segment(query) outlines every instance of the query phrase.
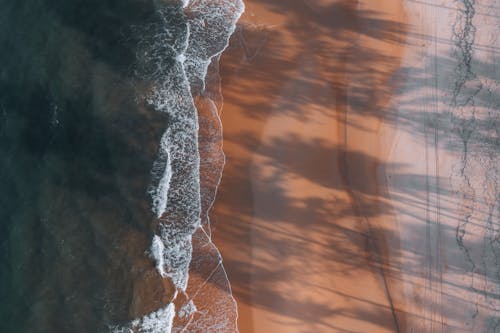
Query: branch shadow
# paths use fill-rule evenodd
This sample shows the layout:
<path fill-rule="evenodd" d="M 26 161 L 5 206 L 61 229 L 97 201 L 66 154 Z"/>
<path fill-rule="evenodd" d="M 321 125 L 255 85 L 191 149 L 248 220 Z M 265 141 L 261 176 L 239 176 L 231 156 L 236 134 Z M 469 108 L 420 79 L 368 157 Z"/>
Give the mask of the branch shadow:
<path fill-rule="evenodd" d="M 374 273 L 397 283 L 405 283 L 402 273 L 424 283 L 418 288 L 439 294 L 443 299 L 441 312 L 447 316 L 447 327 L 457 330 L 474 320 L 494 331 L 499 323 L 496 310 L 488 304 L 498 299 L 500 292 L 497 191 L 493 190 L 486 199 L 465 189 L 448 186 L 450 177 L 460 177 L 461 158 L 457 157 L 457 174 L 436 176 L 404 172 L 408 166 L 385 162 L 367 154 L 314 138 L 307 140 L 294 134 L 270 136 L 264 127 L 270 117 L 277 114 L 306 123 L 313 122 L 319 113 L 355 129 L 372 132 L 355 121 L 361 117 L 370 117 L 401 128 L 421 142 L 438 132 L 440 148 L 456 156 L 463 152 L 465 136 L 468 153 L 480 163 L 489 155 L 492 176 L 498 173 L 493 161 L 498 160 L 498 121 L 499 91 L 484 89 L 473 96 L 476 117 L 472 120 L 470 92 L 476 89 L 474 82 L 456 93 L 448 82 L 457 80 L 457 60 L 453 55 L 431 58 L 427 69 L 400 67 L 400 58 L 353 39 L 355 35 L 404 46 L 407 26 L 384 19 L 376 12 L 352 10 L 348 2 L 323 5 L 306 1 L 256 1 L 276 15 L 287 13 L 277 28 L 263 25 L 241 24 L 235 33 L 223 59 L 223 90 L 226 107 L 224 112 L 241 114 L 238 121 L 247 121 L 250 128 L 233 123 L 240 131 L 225 129 L 224 140 L 227 150 L 227 161 L 212 217 L 215 241 L 221 250 L 234 294 L 238 302 L 279 315 L 283 322 L 298 331 L 350 331 L 341 322 L 348 318 L 390 331 L 404 330 L 406 316 L 429 322 L 434 321 L 423 313 L 406 313 L 404 307 L 373 303 L 368 295 L 364 298 L 336 289 L 335 281 Z M 328 289 L 334 296 L 327 302 L 304 291 L 311 283 L 308 279 L 330 274 L 331 282 L 314 286 Z M 497 59 L 485 63 L 475 58 L 476 76 L 487 82 L 498 82 Z M 443 269 L 465 276 L 462 284 L 439 280 L 439 250 L 443 245 L 447 262 Z M 448 108 L 420 109 L 435 102 L 435 96 L 429 96 L 424 90 L 434 89 L 445 96 L 459 96 Z M 413 220 L 403 239 L 390 217 L 395 210 Z M 290 193 L 290 183 L 297 180 L 332 194 Z M 335 303 L 335 297 L 347 299 L 355 305 L 345 309 Z M 467 284 L 471 276 L 485 282 L 486 287 Z M 299 277 L 300 285 L 287 286 L 287 276 Z M 418 299 L 434 312 L 435 300 Z M 387 219 L 387 225 L 370 225 L 370 219 Z M 397 109 L 387 102 L 394 96 L 401 99 Z M 442 70 L 438 78 L 421 74 L 432 73 L 435 68 Z M 439 224 L 441 219 L 456 220 L 456 225 Z M 434 291 L 437 284 L 444 284 L 447 291 Z M 240 326 L 241 332 L 252 332 L 252 327 Z M 404 304 L 406 295 L 402 292 L 397 298 Z M 403 264 L 400 260 L 404 255 L 412 260 Z M 455 304 L 461 304 L 465 310 L 455 311 Z M 324 271 L 316 267 L 315 263 L 325 264 Z M 474 307 L 483 315 L 476 319 Z M 471 217 L 467 211 L 472 205 L 474 212 Z M 445 209 L 434 204 L 437 197 L 441 204 Z M 390 181 L 391 193 L 385 188 Z M 335 15 L 340 20 L 328 20 Z M 371 303 L 367 309 L 361 303 Z"/>

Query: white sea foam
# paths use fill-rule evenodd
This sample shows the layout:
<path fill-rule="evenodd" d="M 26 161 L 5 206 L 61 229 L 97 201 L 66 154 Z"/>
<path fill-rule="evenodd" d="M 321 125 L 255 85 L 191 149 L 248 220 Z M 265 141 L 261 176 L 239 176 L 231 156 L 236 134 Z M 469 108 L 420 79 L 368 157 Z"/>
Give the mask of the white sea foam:
<path fill-rule="evenodd" d="M 173 228 L 171 228 L 167 225 L 161 225 L 161 236 L 160 238 L 164 245 L 162 249 L 161 258 L 157 262 L 158 271 L 163 275 L 161 276 L 170 278 L 175 286 L 181 291 L 185 291 L 187 286 L 189 266 L 192 256 L 192 233 L 187 233 L 183 235 Z M 162 262 L 162 267 L 158 267 L 158 262 Z"/>
<path fill-rule="evenodd" d="M 186 72 L 190 83 L 201 90 L 204 89 L 204 82 L 211 59 L 218 56 L 225 50 L 228 45 L 229 38 L 233 33 L 236 27 L 236 23 L 244 11 L 244 5 L 242 1 L 226 0 L 202 0 L 200 1 L 193 1 L 188 10 L 191 34 L 196 38 L 189 38 L 189 45 L 186 51 Z"/>
<path fill-rule="evenodd" d="M 192 94 L 200 93 L 203 89 L 208 66 L 213 58 L 221 54 L 228 44 L 229 38 L 235 30 L 235 24 L 245 9 L 241 0 L 180 0 L 178 5 L 156 2 L 159 21 L 148 26 L 143 30 L 145 35 L 139 46 L 138 60 L 140 64 L 138 75 L 151 83 L 151 88 L 144 99 L 158 111 L 167 113 L 169 117 L 167 128 L 161 140 L 157 159 L 152 167 L 152 182 L 148 192 L 152 198 L 152 210 L 160 220 L 158 231 L 153 238 L 150 252 L 162 277 L 171 279 L 179 292 L 184 293 L 188 285 L 189 271 L 193 251 L 192 236 L 200 226 L 201 209 L 198 140 L 198 117 Z M 173 303 L 125 327 L 134 332 L 171 332 L 175 313 Z M 191 316 L 196 310 L 196 305 L 189 299 L 179 310 L 179 317 Z M 210 327 L 219 327 L 216 322 Z"/>
<path fill-rule="evenodd" d="M 123 327 L 119 327 L 111 328 L 111 333 L 161 333 L 167 333 L 172 331 L 173 322 L 175 315 L 175 305 L 171 303 L 167 305 L 167 306 L 147 315 L 139 319 L 133 320 L 130 324 Z"/>
<path fill-rule="evenodd" d="M 191 315 L 195 312 L 197 311 L 196 307 L 191 299 L 189 302 L 185 304 L 179 309 L 178 314 L 182 319 Z"/>
<path fill-rule="evenodd" d="M 158 158 L 153 166 L 153 170 L 158 173 L 163 173 L 157 185 L 150 187 L 149 192 L 152 197 L 152 208 L 155 214 L 160 217 L 166 209 L 167 202 L 169 189 L 172 176 L 172 172 L 171 159 L 169 156 L 168 139 L 164 135 L 161 140 L 159 154 Z"/>
<path fill-rule="evenodd" d="M 162 277 L 166 276 L 164 269 L 164 263 L 163 254 L 165 250 L 164 249 L 164 244 L 162 240 L 158 235 L 154 235 L 152 242 L 151 250 L 151 254 L 152 258 L 156 261 L 156 267 L 158 271 Z"/>

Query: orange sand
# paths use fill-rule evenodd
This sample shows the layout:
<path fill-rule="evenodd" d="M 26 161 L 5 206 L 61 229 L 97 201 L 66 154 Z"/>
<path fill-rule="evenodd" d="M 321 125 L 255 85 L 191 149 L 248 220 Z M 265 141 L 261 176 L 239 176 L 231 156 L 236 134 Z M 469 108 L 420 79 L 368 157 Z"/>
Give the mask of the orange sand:
<path fill-rule="evenodd" d="M 224 132 L 224 149 L 227 161 L 212 216 L 214 242 L 222 252 L 226 270 L 239 306 L 239 328 L 241 333 L 348 332 L 405 332 L 405 312 L 397 272 L 397 257 L 391 257 L 398 249 L 397 225 L 392 216 L 383 175 L 384 163 L 390 149 L 391 129 L 386 125 L 392 115 L 390 108 L 391 93 L 397 86 L 396 73 L 400 65 L 406 38 L 406 17 L 401 0 L 330 1 L 292 0 L 246 0 L 247 9 L 221 61 L 222 91 L 225 99 L 222 120 Z"/>

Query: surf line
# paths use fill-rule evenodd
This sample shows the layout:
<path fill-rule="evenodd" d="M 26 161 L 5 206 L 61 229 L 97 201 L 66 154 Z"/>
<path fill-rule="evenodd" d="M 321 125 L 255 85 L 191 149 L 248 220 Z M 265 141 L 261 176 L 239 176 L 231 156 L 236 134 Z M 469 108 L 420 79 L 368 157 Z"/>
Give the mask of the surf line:
<path fill-rule="evenodd" d="M 156 269 L 162 278 L 170 279 L 176 290 L 170 303 L 154 312 L 120 327 L 113 327 L 111 331 L 115 333 L 126 332 L 169 332 L 183 330 L 188 326 L 196 309 L 192 299 L 186 294 L 193 251 L 192 236 L 201 226 L 200 159 L 198 143 L 199 121 L 193 96 L 205 90 L 205 80 L 210 63 L 227 48 L 230 36 L 235 32 L 236 24 L 245 8 L 241 0 L 179 0 L 175 4 L 159 1 L 155 1 L 159 22 L 149 26 L 145 40 L 139 45 L 138 58 L 146 69 L 141 75 L 152 84 L 144 99 L 158 111 L 168 114 L 168 126 L 161 139 L 157 160 L 153 164 L 151 185 L 148 190 L 152 201 L 152 209 L 159 222 L 154 233 L 149 253 L 156 264 Z M 191 317 L 185 325 L 177 327 L 175 317 Z M 180 293 L 184 296 L 181 300 L 186 304 L 180 304 L 177 312 L 174 302 Z"/>

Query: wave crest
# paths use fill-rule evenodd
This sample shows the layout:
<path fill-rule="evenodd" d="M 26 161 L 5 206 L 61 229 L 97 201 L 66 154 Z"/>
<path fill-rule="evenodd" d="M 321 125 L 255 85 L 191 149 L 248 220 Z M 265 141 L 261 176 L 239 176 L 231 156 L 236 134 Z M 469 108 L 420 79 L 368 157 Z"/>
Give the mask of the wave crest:
<path fill-rule="evenodd" d="M 113 328 L 114 332 L 168 332 L 194 331 L 213 332 L 236 332 L 236 305 L 232 297 L 220 254 L 211 241 L 209 233 L 201 224 L 202 204 L 200 184 L 199 121 L 194 99 L 205 91 L 205 80 L 209 66 L 225 49 L 239 19 L 245 8 L 241 0 L 185 0 L 173 2 L 156 1 L 158 21 L 142 28 L 141 39 L 138 46 L 138 76 L 148 82 L 149 87 L 143 98 L 158 111 L 168 114 L 167 128 L 161 140 L 157 159 L 152 168 L 152 182 L 148 190 L 152 200 L 152 209 L 159 221 L 152 243 L 150 252 L 156 263 L 157 270 L 163 278 L 170 279 L 177 290 L 173 302 L 151 314 L 136 320 L 121 328 Z M 219 289 L 220 297 L 210 299 L 209 285 Z M 190 278 L 190 270 L 196 273 Z"/>

